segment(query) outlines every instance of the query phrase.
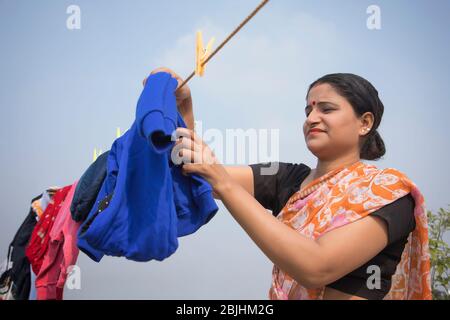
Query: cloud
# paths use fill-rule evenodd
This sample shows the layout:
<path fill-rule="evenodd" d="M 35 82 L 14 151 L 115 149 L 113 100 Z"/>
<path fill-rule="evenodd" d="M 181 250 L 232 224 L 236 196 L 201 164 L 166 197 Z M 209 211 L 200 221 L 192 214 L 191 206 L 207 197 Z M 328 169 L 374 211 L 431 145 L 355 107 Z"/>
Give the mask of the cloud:
<path fill-rule="evenodd" d="M 196 110 L 201 109 L 196 115 L 201 114 L 206 126 L 233 128 L 257 128 L 280 129 L 281 158 L 310 158 L 309 152 L 306 148 L 300 128 L 303 121 L 303 108 L 308 85 L 320 75 L 330 69 L 334 63 L 330 59 L 330 52 L 334 52 L 338 46 L 338 34 L 336 26 L 331 22 L 323 21 L 309 14 L 301 12 L 290 13 L 283 10 L 274 10 L 268 14 L 263 15 L 252 21 L 237 34 L 211 60 L 206 67 L 205 77 L 201 78 L 194 77 L 189 84 L 192 90 Z M 213 36 L 217 39 L 213 48 L 218 46 L 232 30 L 226 30 L 205 17 L 191 30 L 179 37 L 172 47 L 167 48 L 155 61 L 155 65 L 163 65 L 173 69 L 184 78 L 194 70 L 195 52 L 195 35 L 197 30 L 202 30 L 205 43 Z M 300 156 L 297 150 L 302 150 Z"/>

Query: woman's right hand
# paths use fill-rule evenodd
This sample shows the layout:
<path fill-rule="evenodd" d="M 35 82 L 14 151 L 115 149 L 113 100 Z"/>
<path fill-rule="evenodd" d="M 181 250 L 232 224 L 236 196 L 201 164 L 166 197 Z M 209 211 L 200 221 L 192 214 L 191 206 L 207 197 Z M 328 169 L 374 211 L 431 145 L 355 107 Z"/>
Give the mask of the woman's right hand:
<path fill-rule="evenodd" d="M 161 67 L 152 71 L 150 74 L 154 74 L 160 72 L 166 72 L 170 74 L 178 81 L 178 85 L 176 92 L 175 91 L 176 97 L 176 101 L 178 110 L 185 121 L 186 125 L 189 129 L 194 130 L 194 122 L 193 107 L 191 93 L 189 86 L 186 84 L 180 89 L 178 89 L 183 82 L 183 80 L 180 76 L 170 69 L 165 67 Z M 143 79 L 143 85 L 145 85 L 147 78 Z"/>

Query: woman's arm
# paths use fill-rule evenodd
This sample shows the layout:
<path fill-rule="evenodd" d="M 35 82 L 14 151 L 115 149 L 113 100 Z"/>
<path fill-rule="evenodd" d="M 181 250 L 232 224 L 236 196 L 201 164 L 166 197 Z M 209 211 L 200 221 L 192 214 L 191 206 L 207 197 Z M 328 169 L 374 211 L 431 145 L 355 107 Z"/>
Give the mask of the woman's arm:
<path fill-rule="evenodd" d="M 271 215 L 239 184 L 229 176 L 227 171 L 215 158 L 213 153 L 194 132 L 180 128 L 176 131 L 183 137 L 179 142 L 185 147 L 180 152 L 185 163 L 182 170 L 186 173 L 194 173 L 202 175 L 212 186 L 234 218 L 270 260 L 281 269 L 286 272 L 302 285 L 308 288 L 318 288 L 333 282 L 364 264 L 379 253 L 388 243 L 387 227 L 381 219 L 370 216 L 332 231 L 315 240 L 303 236 Z"/>
<path fill-rule="evenodd" d="M 229 176 L 233 180 L 239 185 L 248 193 L 253 197 L 254 195 L 254 187 L 253 174 L 252 170 L 250 166 L 223 166 Z M 213 191 L 214 198 L 217 199 L 222 200 L 219 194 Z"/>
<path fill-rule="evenodd" d="M 178 105 L 178 110 L 183 118 L 183 119 L 186 124 L 187 128 L 191 129 L 189 130 L 194 130 L 195 124 L 194 126 L 195 122 L 193 111 L 193 107 L 192 98 L 190 94 L 189 92 L 189 96 L 183 100 L 180 100 L 180 102 Z"/>
<path fill-rule="evenodd" d="M 369 216 L 358 221 L 334 230 L 315 240 L 304 237 L 272 216 L 267 214 L 265 209 L 252 197 L 239 186 L 231 181 L 216 184 L 214 189 L 220 196 L 224 204 L 235 219 L 272 262 L 304 286 L 310 288 L 318 288 L 333 282 L 361 266 L 379 253 L 388 244 L 387 227 L 381 219 Z"/>

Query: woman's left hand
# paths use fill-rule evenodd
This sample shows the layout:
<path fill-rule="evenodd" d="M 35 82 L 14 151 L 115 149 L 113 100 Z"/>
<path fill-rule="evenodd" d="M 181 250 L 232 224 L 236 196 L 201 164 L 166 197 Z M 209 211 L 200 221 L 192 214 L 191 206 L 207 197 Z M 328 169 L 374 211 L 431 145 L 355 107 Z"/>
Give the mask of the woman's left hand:
<path fill-rule="evenodd" d="M 208 146 L 194 131 L 186 128 L 177 128 L 176 133 L 177 142 L 172 151 L 172 161 L 177 164 L 183 163 L 182 170 L 184 174 L 198 174 L 205 178 L 210 184 L 217 195 L 220 195 L 223 191 L 231 186 L 233 182 L 231 177 L 227 172 L 222 164 L 218 160 L 211 149 Z"/>

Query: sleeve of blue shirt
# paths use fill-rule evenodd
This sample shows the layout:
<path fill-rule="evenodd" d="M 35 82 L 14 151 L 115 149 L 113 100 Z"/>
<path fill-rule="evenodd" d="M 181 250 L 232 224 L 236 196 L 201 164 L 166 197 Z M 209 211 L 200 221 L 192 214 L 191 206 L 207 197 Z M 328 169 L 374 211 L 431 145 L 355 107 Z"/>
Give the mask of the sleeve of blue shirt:
<path fill-rule="evenodd" d="M 177 87 L 178 83 L 176 79 L 172 78 L 170 74 L 164 72 L 160 72 L 152 75 L 148 78 L 145 87 L 140 96 L 136 110 L 136 121 L 138 132 L 143 138 L 148 139 L 155 152 L 160 153 L 168 152 L 173 147 L 174 143 L 171 138 L 172 134 L 176 129 L 177 125 L 177 118 L 176 99 L 174 93 Z M 173 106 L 168 108 L 166 106 Z"/>

